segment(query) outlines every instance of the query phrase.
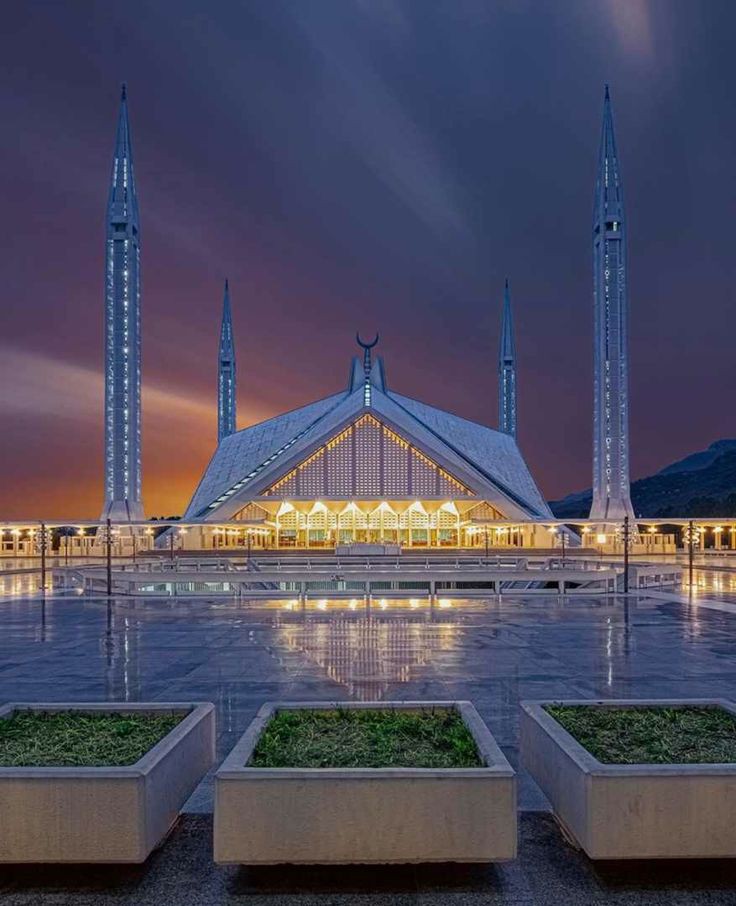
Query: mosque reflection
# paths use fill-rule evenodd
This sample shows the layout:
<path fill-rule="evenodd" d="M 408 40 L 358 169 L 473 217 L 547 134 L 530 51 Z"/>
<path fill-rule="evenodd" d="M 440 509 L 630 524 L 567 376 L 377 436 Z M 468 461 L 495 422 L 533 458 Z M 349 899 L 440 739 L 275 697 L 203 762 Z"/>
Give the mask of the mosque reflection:
<path fill-rule="evenodd" d="M 425 599 L 397 600 L 382 599 L 366 602 L 361 599 L 345 601 L 323 599 L 302 603 L 296 601 L 281 603 L 275 621 L 276 641 L 290 651 L 301 653 L 323 670 L 328 678 L 346 688 L 350 697 L 359 700 L 381 700 L 393 684 L 408 682 L 456 646 L 458 630 L 455 614 L 455 602 L 444 600 L 431 603 Z"/>

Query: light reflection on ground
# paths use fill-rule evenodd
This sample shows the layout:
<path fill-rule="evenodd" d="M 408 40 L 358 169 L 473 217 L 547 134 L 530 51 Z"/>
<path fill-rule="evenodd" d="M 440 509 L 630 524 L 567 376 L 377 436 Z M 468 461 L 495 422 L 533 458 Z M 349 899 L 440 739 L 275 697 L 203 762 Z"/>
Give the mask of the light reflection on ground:
<path fill-rule="evenodd" d="M 120 597 L 115 599 L 47 596 L 47 600 L 7 596 L 0 603 L 0 701 L 213 701 L 217 707 L 219 753 L 224 755 L 264 701 L 325 700 L 472 700 L 513 763 L 517 765 L 518 705 L 524 699 L 691 697 L 732 697 L 736 671 L 735 614 L 677 602 L 658 592 L 657 598 L 518 595 L 466 600 L 314 598 L 305 602 L 240 600 L 230 597 Z M 522 802 L 529 808 L 540 802 L 532 784 L 522 775 Z"/>

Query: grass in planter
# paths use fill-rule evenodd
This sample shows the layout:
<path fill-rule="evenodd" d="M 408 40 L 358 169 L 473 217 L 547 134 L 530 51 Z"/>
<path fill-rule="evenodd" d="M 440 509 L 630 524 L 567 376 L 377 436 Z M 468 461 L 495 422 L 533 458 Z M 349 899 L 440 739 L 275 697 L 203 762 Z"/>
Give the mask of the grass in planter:
<path fill-rule="evenodd" d="M 479 767 L 483 765 L 472 736 L 456 711 L 445 709 L 427 709 L 419 711 L 340 709 L 331 710 L 288 710 L 277 712 L 267 725 L 248 765 L 252 767 L 332 768 L 337 767 L 373 768 L 390 767 L 447 768 Z"/>
<path fill-rule="evenodd" d="M 574 706 L 548 705 L 545 710 L 600 762 L 610 764 L 699 764 L 736 762 L 736 717 L 721 708 L 689 707 L 678 708 L 658 707 L 623 708 L 578 705 Z"/>
<path fill-rule="evenodd" d="M 11 767 L 74 766 L 123 766 L 135 763 L 183 719 L 182 715 L 163 714 L 158 715 L 102 713 L 17 711 L 9 718 L 0 720 L 0 766 Z"/>

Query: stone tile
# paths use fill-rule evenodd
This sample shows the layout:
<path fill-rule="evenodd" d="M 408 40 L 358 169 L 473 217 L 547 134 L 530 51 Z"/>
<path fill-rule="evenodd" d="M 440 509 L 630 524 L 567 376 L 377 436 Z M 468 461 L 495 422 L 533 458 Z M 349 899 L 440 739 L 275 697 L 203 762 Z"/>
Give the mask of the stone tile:
<path fill-rule="evenodd" d="M 217 707 L 219 758 L 224 756 L 264 701 L 278 699 L 331 700 L 470 698 L 514 763 L 518 763 L 518 701 L 529 698 L 592 697 L 733 696 L 736 685 L 735 616 L 662 600 L 519 597 L 463 603 L 441 610 L 392 607 L 386 611 L 308 610 L 297 613 L 256 602 L 197 599 L 116 599 L 109 607 L 106 600 L 50 598 L 43 607 L 38 600 L 0 599 L 0 701 L 210 699 Z M 523 808 L 544 808 L 547 804 L 529 777 L 520 775 L 520 803 Z M 198 813 L 211 807 L 211 786 L 207 780 L 193 798 L 191 807 Z"/>

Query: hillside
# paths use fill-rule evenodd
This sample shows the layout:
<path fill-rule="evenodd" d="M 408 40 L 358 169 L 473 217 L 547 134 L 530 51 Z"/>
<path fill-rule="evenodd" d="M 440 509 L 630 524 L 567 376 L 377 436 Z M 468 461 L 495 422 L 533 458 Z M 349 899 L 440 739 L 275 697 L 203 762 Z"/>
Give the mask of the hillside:
<path fill-rule="evenodd" d="M 631 488 L 632 503 L 636 514 L 643 517 L 663 518 L 689 515 L 703 517 L 736 517 L 736 439 L 723 439 L 713 443 L 705 450 L 697 452 L 667 466 L 653 475 L 633 482 Z M 583 518 L 589 514 L 593 492 L 589 490 L 571 494 L 561 500 L 549 502 L 554 514 L 560 518 Z"/>

